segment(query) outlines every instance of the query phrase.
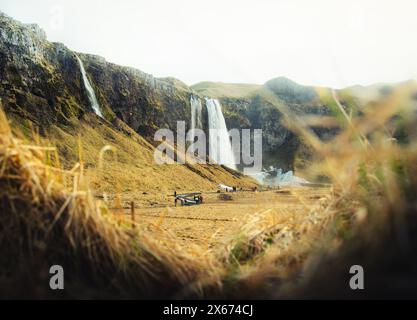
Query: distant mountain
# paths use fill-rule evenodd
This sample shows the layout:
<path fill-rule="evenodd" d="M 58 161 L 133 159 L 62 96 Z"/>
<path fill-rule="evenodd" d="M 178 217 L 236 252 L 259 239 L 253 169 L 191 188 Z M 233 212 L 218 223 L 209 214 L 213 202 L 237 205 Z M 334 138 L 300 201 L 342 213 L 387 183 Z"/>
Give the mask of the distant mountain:
<path fill-rule="evenodd" d="M 312 101 L 317 101 L 319 98 L 317 93 L 313 87 L 304 86 L 300 85 L 293 81 L 287 78 L 283 77 L 277 77 L 279 78 L 272 79 L 266 82 L 264 86 L 277 96 L 287 103 L 304 103 Z"/>
<path fill-rule="evenodd" d="M 214 82 L 201 82 L 191 86 L 191 88 L 202 95 L 215 98 L 229 97 L 230 98 L 241 98 L 249 96 L 254 92 L 261 88 L 261 85 L 253 84 L 230 83 Z"/>

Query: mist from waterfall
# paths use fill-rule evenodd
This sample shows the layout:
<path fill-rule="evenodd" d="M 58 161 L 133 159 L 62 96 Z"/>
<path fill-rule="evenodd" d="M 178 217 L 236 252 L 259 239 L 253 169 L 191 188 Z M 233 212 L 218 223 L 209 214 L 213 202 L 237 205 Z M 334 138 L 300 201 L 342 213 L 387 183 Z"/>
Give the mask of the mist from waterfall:
<path fill-rule="evenodd" d="M 94 90 L 91 85 L 86 74 L 82 60 L 76 55 L 76 57 L 79 63 L 82 76 L 85 89 L 86 89 L 88 98 L 90 102 L 90 104 L 94 111 L 99 117 L 103 118 L 103 115 L 100 109 L 100 106 L 96 97 Z"/>
<path fill-rule="evenodd" d="M 268 168 L 270 170 L 265 170 L 256 174 L 250 175 L 258 181 L 258 182 L 267 186 L 275 187 L 292 186 L 299 186 L 309 184 L 309 182 L 305 179 L 294 175 L 293 171 L 284 172 L 281 168 L 277 168 L 272 166 Z"/>
<path fill-rule="evenodd" d="M 232 169 L 236 169 L 235 161 L 231 143 L 229 134 L 227 128 L 226 124 L 219 101 L 215 99 L 205 98 L 208 114 L 209 136 L 209 152 L 210 158 L 219 164 L 222 164 Z"/>
<path fill-rule="evenodd" d="M 197 97 L 191 96 L 190 100 L 191 108 L 191 124 L 192 136 L 194 136 L 194 130 L 197 129 L 202 129 L 202 105 L 201 100 Z"/>

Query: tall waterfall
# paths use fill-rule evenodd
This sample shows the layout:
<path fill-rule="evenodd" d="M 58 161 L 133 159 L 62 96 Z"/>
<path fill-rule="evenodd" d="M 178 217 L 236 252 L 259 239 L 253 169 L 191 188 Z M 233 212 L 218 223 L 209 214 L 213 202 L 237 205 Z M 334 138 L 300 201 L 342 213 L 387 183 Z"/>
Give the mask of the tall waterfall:
<path fill-rule="evenodd" d="M 219 101 L 215 99 L 206 98 L 206 104 L 208 113 L 209 133 L 209 153 L 211 158 L 216 162 L 220 164 L 223 164 L 233 169 L 236 169 L 235 161 L 231 143 L 229 135 Z"/>
<path fill-rule="evenodd" d="M 191 96 L 190 100 L 191 108 L 191 124 L 192 136 L 194 136 L 194 130 L 197 129 L 202 129 L 202 106 L 201 101 L 198 97 L 196 98 L 192 96 Z"/>
<path fill-rule="evenodd" d="M 77 55 L 76 57 L 79 63 L 85 89 L 86 89 L 88 97 L 90 104 L 94 111 L 99 117 L 103 118 L 103 115 L 100 109 L 100 106 L 96 97 L 94 90 L 91 85 L 87 77 L 86 72 L 84 68 L 83 63 L 80 58 Z"/>

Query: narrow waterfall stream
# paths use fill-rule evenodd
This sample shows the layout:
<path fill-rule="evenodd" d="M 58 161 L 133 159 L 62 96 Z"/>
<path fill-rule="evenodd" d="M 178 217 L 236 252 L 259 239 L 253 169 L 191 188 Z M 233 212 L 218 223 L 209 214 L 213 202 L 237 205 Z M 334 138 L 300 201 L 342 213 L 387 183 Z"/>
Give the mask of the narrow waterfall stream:
<path fill-rule="evenodd" d="M 191 96 L 190 100 L 191 108 L 191 124 L 192 136 L 194 136 L 194 130 L 197 129 L 202 129 L 202 107 L 201 100 L 197 97 Z"/>
<path fill-rule="evenodd" d="M 93 88 L 90 83 L 86 74 L 82 60 L 76 55 L 76 57 L 79 63 L 82 76 L 85 89 L 86 89 L 88 98 L 91 106 L 94 111 L 99 117 L 103 118 L 103 115 L 101 111 L 100 106 L 97 99 Z"/>

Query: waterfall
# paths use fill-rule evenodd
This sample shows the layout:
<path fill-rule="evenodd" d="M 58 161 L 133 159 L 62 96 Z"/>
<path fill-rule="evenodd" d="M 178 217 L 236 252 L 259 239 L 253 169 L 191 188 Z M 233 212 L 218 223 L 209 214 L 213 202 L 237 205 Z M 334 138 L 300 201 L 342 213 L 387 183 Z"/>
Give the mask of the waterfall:
<path fill-rule="evenodd" d="M 190 99 L 191 109 L 191 124 L 192 136 L 194 136 L 194 130 L 197 129 L 202 129 L 202 107 L 201 100 L 197 97 L 198 98 L 194 98 L 192 95 Z"/>
<path fill-rule="evenodd" d="M 76 57 L 79 63 L 85 89 L 86 89 L 88 97 L 90 104 L 94 111 L 99 117 L 103 118 L 103 114 L 102 113 L 93 88 L 92 87 L 87 77 L 86 72 L 84 68 L 83 63 L 80 58 L 76 55 Z"/>
<path fill-rule="evenodd" d="M 236 169 L 235 161 L 231 143 L 229 135 L 219 101 L 215 99 L 206 98 L 206 104 L 208 113 L 209 133 L 209 152 L 210 156 L 216 163 L 223 164 L 232 169 Z"/>

